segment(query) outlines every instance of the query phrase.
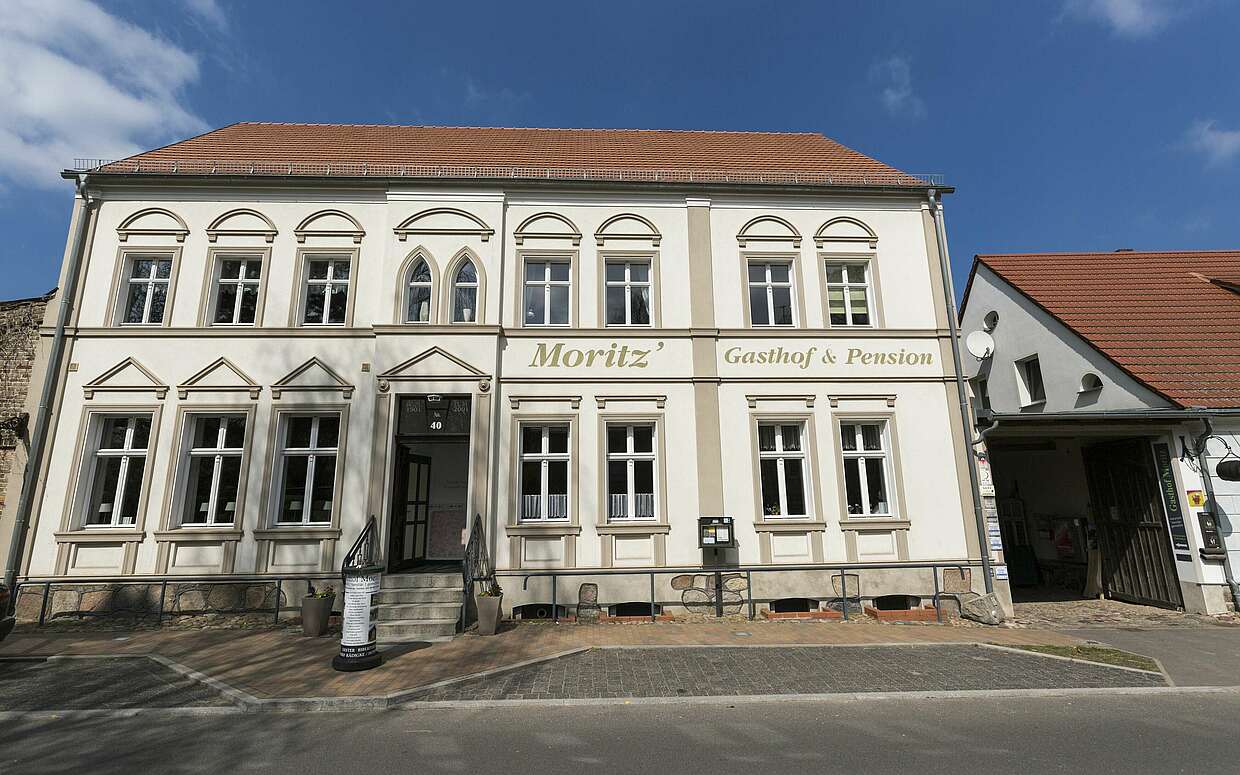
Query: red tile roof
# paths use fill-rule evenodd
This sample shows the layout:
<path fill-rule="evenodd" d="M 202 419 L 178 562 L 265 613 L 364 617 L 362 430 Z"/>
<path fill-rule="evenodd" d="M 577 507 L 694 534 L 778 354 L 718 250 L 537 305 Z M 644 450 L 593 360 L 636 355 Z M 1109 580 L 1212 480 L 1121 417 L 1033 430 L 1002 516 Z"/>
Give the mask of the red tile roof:
<path fill-rule="evenodd" d="M 1145 385 L 1183 407 L 1240 408 L 1240 293 L 1223 286 L 1240 278 L 1240 251 L 1124 252 L 1105 253 L 977 255 L 974 263 L 985 265 Z"/>
<path fill-rule="evenodd" d="M 117 173 L 415 177 L 596 180 L 615 181 L 927 187 L 928 181 L 901 172 L 816 133 L 510 128 L 259 123 L 238 123 L 120 161 L 99 163 L 98 171 Z"/>

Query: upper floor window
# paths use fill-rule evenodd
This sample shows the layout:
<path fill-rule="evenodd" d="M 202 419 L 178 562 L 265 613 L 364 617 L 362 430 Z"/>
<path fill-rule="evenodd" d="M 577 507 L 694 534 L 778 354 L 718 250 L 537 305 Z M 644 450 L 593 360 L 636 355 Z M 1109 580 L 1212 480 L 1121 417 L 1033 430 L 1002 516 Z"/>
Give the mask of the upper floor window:
<path fill-rule="evenodd" d="M 263 264 L 261 256 L 230 256 L 218 258 L 215 278 L 215 305 L 212 321 L 212 325 L 252 325 L 256 323 Z"/>
<path fill-rule="evenodd" d="M 758 449 L 762 510 L 765 517 L 795 517 L 805 518 L 807 514 L 805 449 L 803 441 L 805 424 L 799 422 L 763 423 L 758 425 Z"/>
<path fill-rule="evenodd" d="M 826 265 L 827 298 L 829 322 L 831 326 L 870 326 L 872 321 L 869 281 L 869 266 L 867 262 L 840 262 L 828 261 Z"/>
<path fill-rule="evenodd" d="M 91 484 L 83 522 L 87 526 L 131 526 L 135 524 L 144 481 L 152 423 L 151 414 L 135 415 L 112 415 L 100 416 L 95 419 L 95 443 L 91 454 L 89 480 Z"/>
<path fill-rule="evenodd" d="M 605 266 L 605 308 L 607 325 L 626 325 L 641 326 L 650 325 L 651 321 L 650 305 L 651 297 L 650 262 L 646 260 L 627 260 L 625 261 L 608 261 Z"/>
<path fill-rule="evenodd" d="M 412 323 L 426 323 L 430 322 L 433 288 L 433 281 L 430 269 L 426 260 L 419 257 L 410 272 L 408 280 L 408 289 L 405 321 Z"/>
<path fill-rule="evenodd" d="M 236 521 L 245 434 L 246 418 L 242 415 L 197 415 L 191 417 L 190 443 L 186 451 L 187 487 L 181 523 L 185 525 L 230 525 Z"/>
<path fill-rule="evenodd" d="M 889 466 L 885 422 L 855 422 L 848 421 L 840 423 L 841 442 L 845 479 L 845 497 L 848 514 L 855 516 L 889 516 L 892 512 L 887 486 Z"/>
<path fill-rule="evenodd" d="M 776 325 L 789 326 L 794 325 L 791 273 L 792 268 L 789 262 L 752 261 L 748 265 L 748 278 L 751 325 L 758 326 Z"/>
<path fill-rule="evenodd" d="M 1029 406 L 1044 402 L 1046 397 L 1039 358 L 1035 355 L 1016 362 L 1018 388 L 1022 406 Z"/>
<path fill-rule="evenodd" d="M 303 310 L 302 323 L 306 325 L 344 325 L 347 319 L 351 272 L 351 260 L 347 257 L 312 256 L 307 259 L 305 286 L 303 290 Z"/>
<path fill-rule="evenodd" d="M 649 424 L 628 425 L 622 424 L 609 424 L 606 429 L 607 439 L 607 469 L 608 517 L 613 520 L 636 519 L 655 519 L 655 463 L 656 459 L 654 446 L 655 428 Z"/>
<path fill-rule="evenodd" d="M 477 318 L 477 308 L 479 293 L 479 280 L 477 270 L 472 261 L 467 259 L 462 262 L 453 279 L 453 293 L 452 322 L 475 322 Z"/>
<path fill-rule="evenodd" d="M 120 323 L 128 325 L 158 325 L 164 322 L 167 309 L 172 270 L 172 259 L 163 256 L 128 256 L 126 270 Z"/>
<path fill-rule="evenodd" d="M 525 325 L 568 325 L 570 321 L 571 277 L 571 263 L 564 260 L 546 260 L 536 259 L 525 261 L 523 308 Z"/>
<path fill-rule="evenodd" d="M 284 524 L 330 523 L 332 518 L 335 498 L 335 484 L 340 432 L 340 414 L 291 415 L 283 418 L 278 464 L 280 500 L 278 504 L 277 523 Z"/>
<path fill-rule="evenodd" d="M 562 520 L 568 519 L 569 466 L 571 458 L 569 447 L 569 425 L 522 425 L 520 429 L 520 517 L 521 521 Z"/>

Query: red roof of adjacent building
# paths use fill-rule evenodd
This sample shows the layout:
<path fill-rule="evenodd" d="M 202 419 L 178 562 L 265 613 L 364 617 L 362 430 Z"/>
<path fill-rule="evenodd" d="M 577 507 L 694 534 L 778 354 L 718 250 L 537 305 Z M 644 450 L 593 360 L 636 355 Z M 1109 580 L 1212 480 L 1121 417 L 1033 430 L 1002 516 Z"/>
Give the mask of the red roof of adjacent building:
<path fill-rule="evenodd" d="M 1240 292 L 1235 288 L 1240 277 L 1240 251 L 1194 251 L 1148 252 L 1119 251 L 1110 253 L 1077 253 L 976 255 L 970 285 L 979 263 L 986 266 L 1139 381 L 1182 407 L 1240 408 Z"/>
<path fill-rule="evenodd" d="M 260 123 L 238 123 L 119 161 L 83 165 L 107 173 L 413 177 L 596 180 L 609 181 L 927 187 L 930 182 L 895 169 L 816 133 L 512 128 Z"/>

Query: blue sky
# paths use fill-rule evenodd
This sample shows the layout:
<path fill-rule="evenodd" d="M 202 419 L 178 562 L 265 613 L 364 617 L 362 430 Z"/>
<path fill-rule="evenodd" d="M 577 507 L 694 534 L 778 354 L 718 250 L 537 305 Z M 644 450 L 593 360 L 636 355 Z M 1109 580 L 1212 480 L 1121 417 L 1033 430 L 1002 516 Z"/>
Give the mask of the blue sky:
<path fill-rule="evenodd" d="M 1043 0 L 1039 2 L 918 2 L 486 3 L 257 3 L 204 0 L 138 1 L 8 0 L 0 22 L 0 230 L 0 299 L 41 293 L 55 284 L 65 238 L 72 188 L 56 174 L 76 157 L 116 157 L 239 120 L 818 131 L 898 167 L 915 172 L 943 172 L 959 191 L 948 200 L 949 234 L 959 289 L 975 252 L 1091 249 L 1240 248 L 1240 71 L 1234 54 L 1240 4 L 1221 0 Z"/>

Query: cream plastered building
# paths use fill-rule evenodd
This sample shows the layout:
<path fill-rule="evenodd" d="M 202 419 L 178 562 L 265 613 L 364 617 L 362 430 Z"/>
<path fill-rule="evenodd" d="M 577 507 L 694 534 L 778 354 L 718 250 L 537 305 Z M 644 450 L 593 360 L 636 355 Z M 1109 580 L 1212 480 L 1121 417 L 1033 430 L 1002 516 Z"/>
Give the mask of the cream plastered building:
<path fill-rule="evenodd" d="M 456 568 L 476 515 L 505 591 L 505 612 L 530 604 L 575 604 L 581 582 L 596 581 L 603 607 L 650 598 L 644 575 L 521 576 L 550 570 L 892 565 L 856 572 L 862 595 L 931 592 L 927 562 L 978 563 L 979 546 L 948 322 L 951 308 L 936 231 L 936 187 L 813 134 L 453 129 L 242 124 L 127 160 L 81 171 L 60 287 L 72 292 L 40 473 L 31 489 L 19 574 L 26 579 L 268 575 L 297 580 L 332 574 L 371 516 L 379 529 L 382 561 L 392 574 Z M 832 597 L 830 572 L 754 573 L 751 593 L 759 600 Z M 719 552 L 699 547 L 699 516 L 733 516 L 737 547 Z M 676 604 L 683 595 L 669 573 L 656 578 L 659 604 Z M 42 333 L 50 343 L 58 322 L 52 309 Z"/>

